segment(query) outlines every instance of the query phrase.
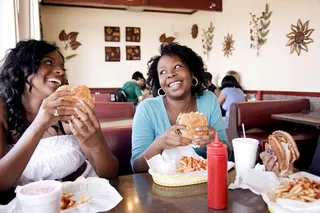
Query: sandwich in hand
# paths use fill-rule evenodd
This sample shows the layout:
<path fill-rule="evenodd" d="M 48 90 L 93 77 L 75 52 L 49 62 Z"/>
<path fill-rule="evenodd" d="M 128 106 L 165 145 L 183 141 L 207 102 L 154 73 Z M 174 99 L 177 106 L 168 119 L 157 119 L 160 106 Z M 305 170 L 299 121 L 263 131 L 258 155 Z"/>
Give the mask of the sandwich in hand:
<path fill-rule="evenodd" d="M 208 126 L 208 123 L 206 118 L 204 114 L 203 113 L 195 112 L 192 112 L 188 113 L 180 113 L 177 119 L 176 123 L 178 124 L 182 124 L 186 126 L 186 129 L 180 129 L 178 133 L 183 137 L 193 140 L 195 135 L 206 135 L 209 133 L 206 131 L 196 131 L 196 128 L 200 127 L 204 127 Z"/>
<path fill-rule="evenodd" d="M 273 154 L 276 155 L 279 168 L 280 172 L 280 176 L 287 172 L 291 163 L 293 163 L 299 158 L 300 154 L 298 150 L 297 146 L 294 140 L 290 134 L 286 132 L 282 131 L 275 131 L 268 137 L 268 141 L 265 145 L 265 149 L 269 154 Z"/>
<path fill-rule="evenodd" d="M 93 98 L 91 94 L 90 89 L 86 86 L 85 85 L 74 87 L 73 88 L 68 85 L 65 85 L 58 88 L 57 91 L 69 91 L 74 92 L 74 95 L 69 96 L 65 96 L 61 97 L 62 100 L 66 100 L 74 102 L 78 102 L 81 100 L 88 104 L 92 109 L 94 106 Z M 71 107 L 63 106 L 62 107 L 58 107 L 58 109 L 67 109 L 72 110 L 75 108 Z M 81 110 L 84 112 L 86 112 L 86 110 L 81 106 L 79 106 L 80 110 Z"/>

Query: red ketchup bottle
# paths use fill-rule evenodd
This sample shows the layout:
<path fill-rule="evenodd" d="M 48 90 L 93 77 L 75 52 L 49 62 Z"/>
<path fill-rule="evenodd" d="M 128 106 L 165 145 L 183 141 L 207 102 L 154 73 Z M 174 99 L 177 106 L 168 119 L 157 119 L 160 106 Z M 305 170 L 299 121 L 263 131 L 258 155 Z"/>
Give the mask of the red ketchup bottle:
<path fill-rule="evenodd" d="M 208 181 L 208 205 L 210 208 L 218 210 L 227 208 L 228 204 L 228 172 L 227 168 L 228 156 L 227 146 L 220 141 L 219 140 L 218 134 L 216 131 L 215 136 L 215 141 L 207 146 L 207 159 Z"/>

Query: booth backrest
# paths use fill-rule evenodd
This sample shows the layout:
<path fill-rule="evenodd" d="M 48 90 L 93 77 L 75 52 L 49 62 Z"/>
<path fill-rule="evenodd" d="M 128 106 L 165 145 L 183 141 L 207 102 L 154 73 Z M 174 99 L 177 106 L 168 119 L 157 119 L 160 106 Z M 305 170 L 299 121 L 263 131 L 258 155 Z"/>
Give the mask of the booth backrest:
<path fill-rule="evenodd" d="M 134 114 L 134 104 L 130 102 L 96 102 L 94 106 L 94 110 L 99 120 L 103 119 L 116 118 L 133 118 Z"/>
<path fill-rule="evenodd" d="M 99 94 L 92 94 L 93 98 L 94 98 L 94 102 L 110 102 L 111 100 L 111 94 L 109 93 L 101 93 Z"/>
<path fill-rule="evenodd" d="M 237 113 L 237 125 L 239 129 L 244 123 L 246 128 L 257 128 L 257 127 L 273 125 L 279 124 L 283 121 L 272 119 L 271 115 L 274 114 L 285 113 L 289 113 L 300 112 L 304 110 L 310 110 L 310 104 L 308 99 L 299 99 L 297 100 L 292 100 L 270 101 L 244 102 L 235 104 L 234 107 L 236 107 Z"/>
<path fill-rule="evenodd" d="M 118 175 L 122 175 L 133 174 L 130 162 L 131 154 L 131 146 L 132 148 L 131 140 L 132 128 L 130 127 L 115 127 L 113 128 L 104 128 L 103 127 L 102 132 L 110 150 L 117 158 L 119 162 L 119 171 Z"/>

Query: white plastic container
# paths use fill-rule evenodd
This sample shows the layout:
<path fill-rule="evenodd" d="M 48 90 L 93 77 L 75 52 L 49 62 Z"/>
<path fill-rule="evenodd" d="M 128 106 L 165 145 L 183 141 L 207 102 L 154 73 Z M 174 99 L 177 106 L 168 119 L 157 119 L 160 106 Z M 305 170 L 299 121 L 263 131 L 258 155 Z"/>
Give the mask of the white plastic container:
<path fill-rule="evenodd" d="M 18 204 L 21 212 L 24 213 L 60 213 L 60 209 L 62 192 L 62 185 L 60 182 L 51 180 L 45 180 L 43 181 L 39 181 L 28 184 L 18 189 L 16 193 L 17 194 Z"/>

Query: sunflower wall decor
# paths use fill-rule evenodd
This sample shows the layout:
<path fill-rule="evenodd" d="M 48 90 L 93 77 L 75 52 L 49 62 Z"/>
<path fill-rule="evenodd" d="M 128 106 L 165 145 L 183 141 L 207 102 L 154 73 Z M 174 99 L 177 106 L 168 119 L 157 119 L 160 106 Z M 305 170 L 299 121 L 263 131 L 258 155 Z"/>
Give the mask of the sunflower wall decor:
<path fill-rule="evenodd" d="M 232 51 L 235 50 L 234 46 L 234 42 L 232 34 L 230 35 L 228 32 L 227 36 L 224 37 L 223 47 L 222 51 L 224 51 L 224 56 L 228 57 L 227 58 L 232 55 Z"/>
<path fill-rule="evenodd" d="M 313 41 L 312 37 L 311 39 L 310 37 L 314 29 L 309 29 L 309 20 L 303 24 L 301 20 L 299 19 L 296 26 L 295 25 L 291 25 L 291 30 L 293 31 L 286 35 L 287 38 L 289 38 L 289 40 L 286 45 L 291 47 L 290 52 L 291 55 L 295 50 L 299 57 L 302 49 L 307 52 L 308 52 L 308 49 L 307 44 L 312 43 Z"/>
<path fill-rule="evenodd" d="M 266 3 L 265 10 L 260 17 L 257 16 L 251 13 L 250 13 L 252 20 L 248 23 L 253 27 L 251 28 L 250 29 L 250 38 L 251 42 L 250 47 L 252 49 L 256 49 L 257 53 L 258 57 L 260 53 L 261 46 L 266 43 L 267 39 L 268 38 L 266 38 L 269 32 L 268 28 L 271 22 L 270 20 L 269 20 L 272 14 L 272 11 L 269 11 L 269 5 L 267 4 Z"/>
<path fill-rule="evenodd" d="M 206 55 L 208 60 L 209 60 L 209 54 L 212 49 L 212 45 L 214 34 L 213 35 L 214 29 L 212 22 L 210 22 L 210 25 L 207 30 L 205 29 L 203 29 L 203 33 L 202 38 L 203 36 L 202 43 L 203 43 L 204 55 Z"/>

